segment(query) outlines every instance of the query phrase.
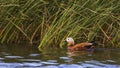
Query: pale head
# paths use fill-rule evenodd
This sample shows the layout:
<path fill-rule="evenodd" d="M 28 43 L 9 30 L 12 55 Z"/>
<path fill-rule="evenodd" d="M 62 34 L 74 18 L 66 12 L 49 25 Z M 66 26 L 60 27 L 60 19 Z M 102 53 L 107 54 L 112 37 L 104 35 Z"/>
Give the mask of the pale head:
<path fill-rule="evenodd" d="M 68 37 L 68 39 L 67 37 L 65 41 L 69 42 L 68 43 L 68 45 L 74 45 L 74 41 L 72 37 Z"/>

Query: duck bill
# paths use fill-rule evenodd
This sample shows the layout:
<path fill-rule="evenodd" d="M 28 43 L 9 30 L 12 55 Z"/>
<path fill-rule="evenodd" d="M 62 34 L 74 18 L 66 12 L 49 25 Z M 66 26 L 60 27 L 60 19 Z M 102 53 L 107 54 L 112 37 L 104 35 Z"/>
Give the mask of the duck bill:
<path fill-rule="evenodd" d="M 64 42 L 67 42 L 65 39 Z"/>

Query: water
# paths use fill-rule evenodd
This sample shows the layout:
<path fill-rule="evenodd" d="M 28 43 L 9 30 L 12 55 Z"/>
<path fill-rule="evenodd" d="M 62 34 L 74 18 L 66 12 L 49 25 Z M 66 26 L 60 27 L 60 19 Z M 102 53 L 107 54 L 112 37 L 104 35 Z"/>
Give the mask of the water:
<path fill-rule="evenodd" d="M 52 48 L 47 48 L 43 50 L 38 50 L 37 48 L 29 46 L 30 45 L 24 45 L 20 46 L 22 45 L 15 46 L 11 45 L 7 46 L 5 45 L 1 45 L 0 48 L 0 68 L 120 68 L 120 49 L 108 49 L 98 48 L 94 51 L 83 51 L 74 53 L 68 52 L 67 53 L 66 49 Z"/>

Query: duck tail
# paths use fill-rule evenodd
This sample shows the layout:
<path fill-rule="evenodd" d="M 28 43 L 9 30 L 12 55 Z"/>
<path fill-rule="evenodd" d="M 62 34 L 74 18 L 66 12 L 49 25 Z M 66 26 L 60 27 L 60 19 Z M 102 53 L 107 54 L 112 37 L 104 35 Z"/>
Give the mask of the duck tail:
<path fill-rule="evenodd" d="M 94 41 L 89 42 L 92 43 L 93 46 L 96 46 L 98 44 Z"/>

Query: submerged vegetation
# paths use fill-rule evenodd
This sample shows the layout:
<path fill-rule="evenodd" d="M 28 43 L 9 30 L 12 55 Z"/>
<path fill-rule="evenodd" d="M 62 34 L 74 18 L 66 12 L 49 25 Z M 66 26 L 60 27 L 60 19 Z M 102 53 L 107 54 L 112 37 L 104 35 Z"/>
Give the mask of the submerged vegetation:
<path fill-rule="evenodd" d="M 38 43 L 39 47 L 48 47 L 46 46 L 58 47 L 58 46 L 62 47 L 64 44 L 63 40 L 67 37 L 70 36 L 76 38 L 74 39 L 79 39 L 79 42 L 86 41 L 90 41 L 94 40 L 100 42 L 98 43 L 104 44 L 106 44 L 102 46 L 108 47 L 109 46 L 119 47 L 120 35 L 120 0 L 10 0 L 8 1 L 4 0 L 0 0 L 0 42 L 3 43 L 17 43 L 24 42 L 22 43 L 29 42 L 30 44 L 37 43 Z"/>

